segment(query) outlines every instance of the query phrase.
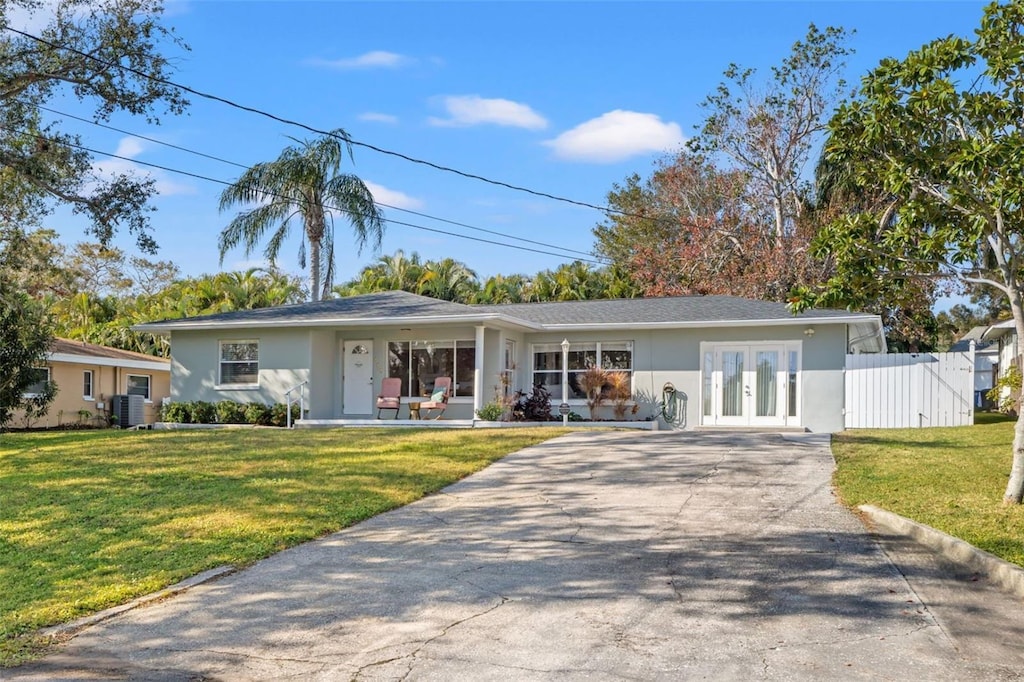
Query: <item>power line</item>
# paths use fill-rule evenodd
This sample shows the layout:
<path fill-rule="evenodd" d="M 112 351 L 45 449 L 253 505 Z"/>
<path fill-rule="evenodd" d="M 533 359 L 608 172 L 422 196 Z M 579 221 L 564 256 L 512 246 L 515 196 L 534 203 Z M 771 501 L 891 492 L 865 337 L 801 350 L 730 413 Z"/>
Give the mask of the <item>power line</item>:
<path fill-rule="evenodd" d="M 644 218 L 648 217 L 605 206 L 597 205 L 489 178 L 407 155 L 321 129 L 219 96 L 194 89 L 170 80 L 153 76 L 144 72 L 122 64 L 105 60 L 72 47 L 58 44 L 6 25 L 5 30 L 46 45 L 52 48 L 65 50 L 94 61 L 109 68 L 118 68 L 148 80 L 172 87 L 199 97 L 224 104 L 234 108 L 256 114 L 284 124 L 300 128 L 316 134 L 328 136 L 383 154 L 452 174 L 540 197 L 591 209 L 606 213 L 613 213 L 629 217 Z"/>
<path fill-rule="evenodd" d="M 129 131 L 83 117 L 56 110 L 42 105 L 34 105 L 39 109 L 102 128 L 205 158 L 244 169 L 249 169 L 246 165 L 220 157 Z M 578 254 L 589 258 L 596 257 L 591 253 L 525 238 L 456 221 L 397 206 L 374 200 L 374 203 L 382 207 L 452 225 L 543 247 L 557 249 L 572 254 Z"/>
<path fill-rule="evenodd" d="M 232 182 L 158 164 L 139 160 L 109 152 L 95 149 L 63 140 L 56 140 L 34 133 L 26 131 L 20 133 L 48 142 L 54 142 L 94 154 L 98 154 L 136 164 L 227 186 L 232 186 Z M 552 252 L 465 235 L 388 218 L 383 218 L 384 221 L 392 224 L 463 239 L 561 258 L 566 258 L 565 254 Z M 324 205 L 325 208 L 354 216 L 367 217 L 349 209 L 328 205 Z M 587 258 L 575 259 L 600 266 L 606 264 Z M 280 198 L 287 198 L 279 195 L 271 194 Z M 12 130 L 8 127 L 1 126 L 5 129 Z"/>

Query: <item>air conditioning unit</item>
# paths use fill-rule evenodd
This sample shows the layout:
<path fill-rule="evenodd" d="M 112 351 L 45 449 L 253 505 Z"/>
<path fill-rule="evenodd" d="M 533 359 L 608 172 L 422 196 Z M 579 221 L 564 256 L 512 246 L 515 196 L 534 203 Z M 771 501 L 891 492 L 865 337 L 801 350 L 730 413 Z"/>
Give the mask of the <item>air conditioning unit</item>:
<path fill-rule="evenodd" d="M 117 424 L 123 428 L 127 428 L 145 423 L 144 412 L 144 397 L 139 395 L 114 395 L 111 399 L 111 403 L 112 415 L 117 417 Z"/>

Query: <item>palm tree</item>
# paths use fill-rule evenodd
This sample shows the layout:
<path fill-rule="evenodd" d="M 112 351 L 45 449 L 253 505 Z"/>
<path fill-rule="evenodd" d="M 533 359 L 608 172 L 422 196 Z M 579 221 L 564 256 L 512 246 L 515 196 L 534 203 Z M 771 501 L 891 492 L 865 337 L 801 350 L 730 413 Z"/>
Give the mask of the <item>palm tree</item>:
<path fill-rule="evenodd" d="M 255 208 L 242 211 L 221 232 L 219 242 L 221 264 L 227 251 L 242 243 L 248 256 L 270 228 L 276 227 L 268 240 L 264 254 L 271 263 L 275 262 L 281 245 L 288 235 L 294 218 L 302 221 L 305 237 L 300 245 L 299 260 L 301 268 L 306 266 L 306 241 L 309 245 L 311 297 L 314 302 L 329 294 L 334 274 L 333 231 L 334 214 L 342 214 L 352 226 L 360 253 L 370 237 L 378 249 L 385 229 L 383 215 L 365 184 L 355 175 L 338 173 L 346 151 L 352 160 L 351 144 L 347 133 L 340 128 L 314 140 L 296 141 L 300 145 L 286 148 L 275 161 L 256 164 L 222 192 L 219 209 L 223 211 L 240 204 L 258 204 Z"/>
<path fill-rule="evenodd" d="M 480 285 L 476 273 L 463 263 L 450 258 L 445 258 L 439 261 L 428 261 L 424 267 L 419 293 L 443 300 L 466 303 L 472 300 Z"/>

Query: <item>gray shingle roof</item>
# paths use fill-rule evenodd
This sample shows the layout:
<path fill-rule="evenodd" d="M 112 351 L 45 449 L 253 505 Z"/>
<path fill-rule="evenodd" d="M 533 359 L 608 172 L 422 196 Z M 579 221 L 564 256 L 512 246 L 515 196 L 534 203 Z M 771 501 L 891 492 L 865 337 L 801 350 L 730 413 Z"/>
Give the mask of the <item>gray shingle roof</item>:
<path fill-rule="evenodd" d="M 102 346 L 81 341 L 59 338 L 55 338 L 49 350 L 50 354 L 58 354 L 131 361 L 141 361 L 170 364 L 168 359 L 125 350 Z"/>
<path fill-rule="evenodd" d="M 493 305 L 472 307 L 499 312 L 540 324 L 549 325 L 624 324 L 750 321 L 771 320 L 819 320 L 842 317 L 848 318 L 857 314 L 841 310 L 816 309 L 794 316 L 785 304 L 747 299 L 730 296 L 685 296 L 675 297 Z"/>
<path fill-rule="evenodd" d="M 823 321 L 833 318 L 847 322 L 854 318 L 870 321 L 878 318 L 837 310 L 812 310 L 797 316 L 791 314 L 785 304 L 753 300 L 729 296 L 701 296 L 493 305 L 466 305 L 438 300 L 401 291 L 389 291 L 337 299 L 254 310 L 239 311 L 139 325 L 138 329 L 162 330 L 221 324 L 235 326 L 326 324 L 367 320 L 395 323 L 433 318 L 466 318 L 467 322 L 504 317 L 507 322 L 526 326 L 595 325 L 691 324 L 766 321 L 794 322 L 805 321 Z"/>
<path fill-rule="evenodd" d="M 250 321 L 256 323 L 292 321 L 296 322 L 335 319 L 356 319 L 474 315 L 479 312 L 466 305 L 439 300 L 402 291 L 390 291 L 349 297 L 251 310 L 238 311 L 186 318 L 188 322 L 201 322 L 205 323 Z"/>

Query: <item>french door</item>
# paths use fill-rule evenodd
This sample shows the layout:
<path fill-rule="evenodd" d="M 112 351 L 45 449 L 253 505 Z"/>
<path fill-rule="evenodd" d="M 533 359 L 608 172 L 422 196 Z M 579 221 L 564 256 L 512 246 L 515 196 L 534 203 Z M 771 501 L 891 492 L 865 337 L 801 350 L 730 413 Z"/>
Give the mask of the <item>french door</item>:
<path fill-rule="evenodd" d="M 799 367 L 799 352 L 782 344 L 705 344 L 703 348 L 702 380 L 703 384 L 702 408 L 703 423 L 709 425 L 734 426 L 780 426 L 798 424 L 796 393 Z"/>

